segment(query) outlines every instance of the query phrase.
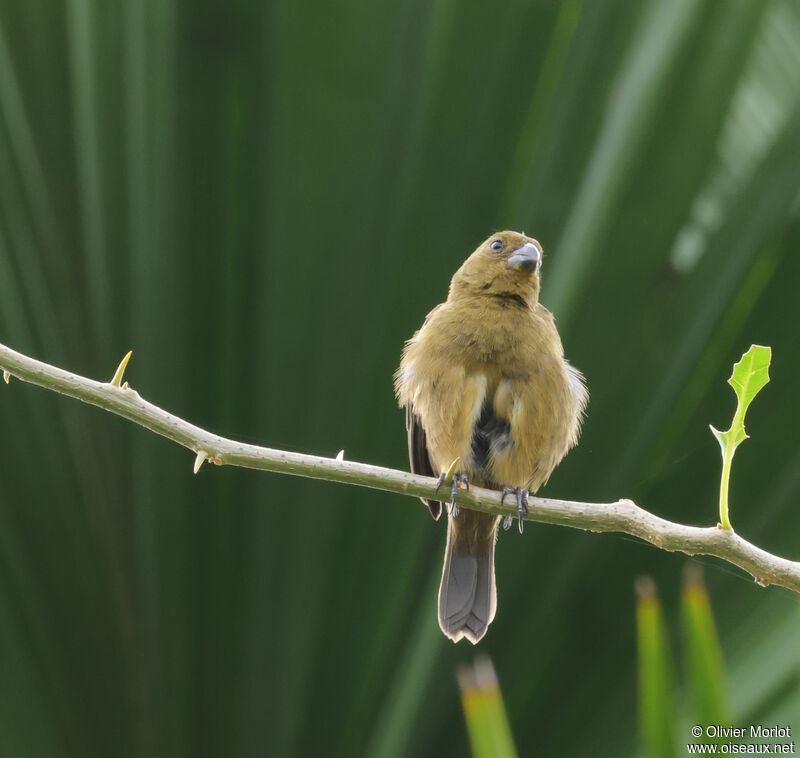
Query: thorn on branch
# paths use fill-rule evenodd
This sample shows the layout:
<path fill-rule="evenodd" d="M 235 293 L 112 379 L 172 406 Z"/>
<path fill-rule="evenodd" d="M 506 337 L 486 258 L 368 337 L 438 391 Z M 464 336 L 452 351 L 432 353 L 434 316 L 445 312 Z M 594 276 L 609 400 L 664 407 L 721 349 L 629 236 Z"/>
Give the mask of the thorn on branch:
<path fill-rule="evenodd" d="M 339 452 L 336 456 L 335 460 L 340 461 L 340 462 L 344 460 L 344 449 L 343 449 L 339 451 Z"/>
<path fill-rule="evenodd" d="M 437 492 L 441 484 L 445 481 L 452 481 L 453 477 L 457 471 L 462 459 L 458 457 L 453 460 L 448 468 L 448 470 L 441 475 L 437 485 Z"/>
<path fill-rule="evenodd" d="M 208 457 L 208 455 L 205 451 L 201 450 L 197 452 L 197 455 L 194 464 L 193 471 L 196 476 L 201 467 Z"/>
<path fill-rule="evenodd" d="M 8 385 L 10 381 L 10 374 L 7 370 L 3 370 L 3 378 L 4 382 Z"/>
<path fill-rule="evenodd" d="M 117 368 L 115 373 L 110 382 L 110 385 L 116 387 L 120 387 L 125 370 L 132 354 L 132 350 L 129 350 L 123 358 Z"/>

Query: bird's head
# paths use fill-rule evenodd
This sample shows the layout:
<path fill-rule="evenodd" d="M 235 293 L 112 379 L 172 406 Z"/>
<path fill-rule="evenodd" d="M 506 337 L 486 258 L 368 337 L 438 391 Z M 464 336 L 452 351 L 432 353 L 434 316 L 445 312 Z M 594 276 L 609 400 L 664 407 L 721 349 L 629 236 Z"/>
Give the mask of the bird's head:
<path fill-rule="evenodd" d="M 536 240 L 514 231 L 503 231 L 490 236 L 469 256 L 453 277 L 450 288 L 450 298 L 479 296 L 512 298 L 530 307 L 538 301 L 540 285 L 540 272 L 542 260 L 542 248 Z"/>

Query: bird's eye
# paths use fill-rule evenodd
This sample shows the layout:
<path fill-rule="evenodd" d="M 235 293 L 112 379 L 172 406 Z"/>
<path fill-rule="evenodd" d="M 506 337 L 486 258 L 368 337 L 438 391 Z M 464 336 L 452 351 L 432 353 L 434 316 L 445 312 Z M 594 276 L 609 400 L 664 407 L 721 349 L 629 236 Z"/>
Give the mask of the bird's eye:
<path fill-rule="evenodd" d="M 503 250 L 504 246 L 504 244 L 502 240 L 498 239 L 492 242 L 490 246 L 492 250 L 499 251 Z"/>

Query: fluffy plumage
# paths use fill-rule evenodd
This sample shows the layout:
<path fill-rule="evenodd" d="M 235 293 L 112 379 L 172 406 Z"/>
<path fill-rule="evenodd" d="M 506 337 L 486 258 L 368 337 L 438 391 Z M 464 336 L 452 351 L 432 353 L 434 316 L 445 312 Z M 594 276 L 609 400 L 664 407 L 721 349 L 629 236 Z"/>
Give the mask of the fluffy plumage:
<path fill-rule="evenodd" d="M 566 361 L 552 314 L 538 302 L 542 251 L 538 241 L 508 230 L 491 236 L 478 247 L 453 276 L 447 300 L 429 313 L 421 329 L 407 342 L 394 381 L 400 407 L 405 407 L 411 469 L 417 473 L 434 476 L 446 470 L 457 457 L 461 459 L 459 472 L 467 475 L 471 483 L 490 488 L 515 487 L 535 491 L 544 484 L 565 453 L 576 444 L 588 396 L 581 374 Z M 456 518 L 448 515 L 448 532 L 439 602 L 439 622 L 443 632 L 455 642 L 465 637 L 475 644 L 484 634 L 496 611 L 494 551 L 499 517 L 463 509 Z M 438 520 L 442 503 L 424 501 Z"/>

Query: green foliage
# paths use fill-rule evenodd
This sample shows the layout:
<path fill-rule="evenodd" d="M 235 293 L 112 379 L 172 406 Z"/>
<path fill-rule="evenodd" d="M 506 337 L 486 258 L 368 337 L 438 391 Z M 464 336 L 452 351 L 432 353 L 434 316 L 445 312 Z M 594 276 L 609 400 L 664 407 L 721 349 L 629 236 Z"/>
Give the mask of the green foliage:
<path fill-rule="evenodd" d="M 499 685 L 490 659 L 486 656 L 477 658 L 472 666 L 462 666 L 458 672 L 462 705 L 468 729 L 473 758 L 517 758 Z"/>
<path fill-rule="evenodd" d="M 638 579 L 636 614 L 639 684 L 639 718 L 640 732 L 649 758 L 674 758 L 676 751 L 676 726 L 674 668 L 662 608 L 653 583 L 648 577 Z"/>
<path fill-rule="evenodd" d="M 731 714 L 727 689 L 727 681 L 721 648 L 708 594 L 699 569 L 693 566 L 686 571 L 681 596 L 681 616 L 683 631 L 684 662 L 683 677 L 688 696 L 692 721 L 698 725 L 730 724 Z"/>
<path fill-rule="evenodd" d="M 685 728 L 678 716 L 673 659 L 663 611 L 652 581 L 648 576 L 637 581 L 637 620 L 640 733 L 648 758 L 672 758 L 679 753 L 678 741 L 714 743 L 717 739 L 693 735 L 689 732 L 677 739 L 680 729 Z M 692 565 L 686 570 L 681 596 L 682 646 L 684 655 L 683 692 L 689 723 L 704 726 L 732 723 L 724 661 L 707 591 L 699 569 Z"/>
<path fill-rule="evenodd" d="M 446 293 L 450 275 L 492 228 L 522 228 L 544 244 L 543 299 L 554 310 L 568 358 L 587 375 L 591 398 L 582 440 L 554 474 L 543 495 L 600 501 L 628 496 L 672 520 L 695 523 L 716 493 L 719 454 L 701 419 L 722 418 L 729 400 L 717 391 L 735 355 L 759 339 L 772 345 L 781 369 L 758 405 L 759 442 L 737 461 L 736 491 L 738 528 L 774 552 L 800 558 L 797 330 L 791 316 L 800 274 L 800 6 L 793 0 L 533 0 L 509 3 L 326 0 L 0 0 L 0 341 L 34 356 L 106 381 L 127 349 L 136 352 L 124 379 L 154 402 L 217 432 L 258 443 L 400 467 L 407 463 L 404 428 L 390 386 L 403 341 Z M 195 478 L 184 451 L 115 419 L 13 381 L 0 387 L 0 662 L 0 756 L 150 758 L 154 756 L 464 756 L 470 748 L 452 670 L 475 654 L 442 638 L 436 622 L 436 592 L 445 531 L 406 499 L 318 482 L 203 466 Z M 620 538 L 541 527 L 499 537 L 497 617 L 481 646 L 497 668 L 515 742 L 537 756 L 634 754 L 636 694 L 629 584 L 644 571 L 669 587 L 679 567 L 675 556 Z M 708 574 L 721 641 L 729 650 L 731 719 L 796 714 L 797 608 L 791 593 L 763 589 L 715 566 Z"/>
<path fill-rule="evenodd" d="M 737 407 L 730 428 L 722 433 L 711 425 L 711 429 L 720 444 L 723 460 L 720 490 L 720 521 L 723 528 L 731 529 L 729 516 L 728 495 L 731 467 L 734 453 L 739 444 L 748 438 L 744 425 L 745 415 L 753 399 L 769 381 L 769 367 L 771 359 L 771 348 L 753 345 L 734 366 L 728 382 L 733 388 L 737 397 Z"/>

